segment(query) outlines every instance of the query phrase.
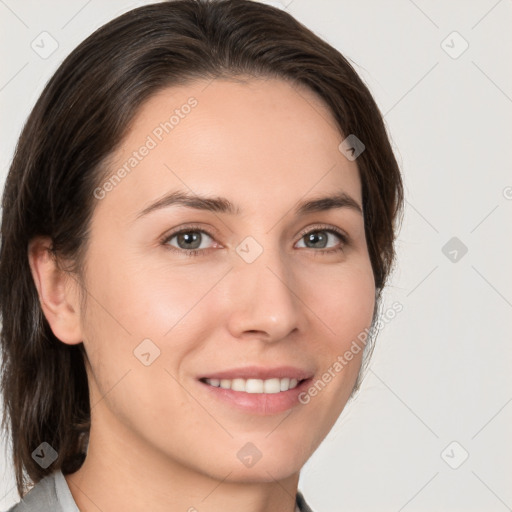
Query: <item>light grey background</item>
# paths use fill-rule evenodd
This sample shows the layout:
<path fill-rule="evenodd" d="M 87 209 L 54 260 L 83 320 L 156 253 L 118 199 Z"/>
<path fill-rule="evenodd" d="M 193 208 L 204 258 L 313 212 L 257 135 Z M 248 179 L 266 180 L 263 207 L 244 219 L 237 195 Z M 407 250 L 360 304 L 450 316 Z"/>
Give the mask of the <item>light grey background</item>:
<path fill-rule="evenodd" d="M 347 56 L 370 88 L 383 113 L 403 171 L 407 203 L 403 227 L 398 238 L 398 266 L 386 294 L 383 310 L 398 300 L 404 309 L 381 329 L 370 370 L 355 401 L 350 403 L 325 441 L 302 470 L 299 486 L 316 512 L 418 511 L 512 511 L 512 445 L 509 441 L 512 422 L 512 239 L 511 235 L 512 203 L 512 68 L 505 62 L 512 62 L 511 0 L 412 1 L 342 0 L 285 0 L 267 3 L 280 5 Z M 146 2 L 83 0 L 0 0 L 0 100 L 1 124 L 0 172 L 2 186 L 20 129 L 44 85 L 66 55 L 91 32 L 120 13 Z M 7 452 L 0 460 L 0 510 L 18 501 Z M 46 31 L 59 43 L 56 51 L 44 59 L 30 47 L 33 41 L 42 46 L 40 33 Z M 442 249 L 454 236 L 456 245 Z M 461 243 L 468 248 L 463 256 Z"/>

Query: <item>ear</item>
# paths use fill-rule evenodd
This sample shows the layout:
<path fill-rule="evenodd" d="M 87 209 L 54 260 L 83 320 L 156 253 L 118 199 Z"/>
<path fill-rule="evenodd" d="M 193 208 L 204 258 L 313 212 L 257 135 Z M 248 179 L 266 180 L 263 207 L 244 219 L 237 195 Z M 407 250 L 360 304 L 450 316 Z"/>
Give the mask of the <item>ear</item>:
<path fill-rule="evenodd" d="M 78 299 L 78 289 L 79 285 L 73 276 L 58 267 L 55 257 L 51 252 L 51 238 L 39 236 L 32 239 L 28 245 L 28 259 L 35 285 L 37 289 L 43 312 L 53 332 L 58 339 L 67 344 L 77 344 L 83 341 L 82 331 L 80 325 L 80 309 Z"/>

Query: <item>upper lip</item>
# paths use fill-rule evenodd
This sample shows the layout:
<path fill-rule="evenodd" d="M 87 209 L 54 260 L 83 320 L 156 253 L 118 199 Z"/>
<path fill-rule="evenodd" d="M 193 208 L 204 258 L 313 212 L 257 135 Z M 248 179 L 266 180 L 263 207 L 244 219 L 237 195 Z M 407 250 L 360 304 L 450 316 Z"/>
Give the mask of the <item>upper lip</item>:
<path fill-rule="evenodd" d="M 294 378 L 300 381 L 312 377 L 313 373 L 305 369 L 291 366 L 268 367 L 256 366 L 247 366 L 245 367 L 234 368 L 216 372 L 208 373 L 197 378 L 202 379 L 229 379 L 231 380 L 236 378 L 251 379 L 259 379 L 264 380 L 274 378 Z"/>

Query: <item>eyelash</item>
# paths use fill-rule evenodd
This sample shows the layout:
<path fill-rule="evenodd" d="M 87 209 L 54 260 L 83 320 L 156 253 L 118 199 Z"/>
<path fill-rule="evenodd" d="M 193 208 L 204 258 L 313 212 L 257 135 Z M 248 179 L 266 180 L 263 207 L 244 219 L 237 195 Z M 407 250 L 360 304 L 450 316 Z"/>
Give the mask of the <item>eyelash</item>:
<path fill-rule="evenodd" d="M 190 250 L 180 249 L 167 244 L 174 237 L 183 233 L 200 232 L 205 234 L 214 239 L 213 235 L 196 225 L 190 225 L 170 234 L 166 234 L 165 237 L 160 240 L 161 245 L 165 246 L 166 249 L 179 253 L 184 254 L 188 257 L 203 256 L 208 252 L 208 249 L 192 249 Z M 336 253 L 343 251 L 345 246 L 349 244 L 349 236 L 337 228 L 332 227 L 334 226 L 319 225 L 312 228 L 307 228 L 300 233 L 300 241 L 306 234 L 325 231 L 326 232 L 333 233 L 341 239 L 342 243 L 338 247 L 325 250 L 316 250 L 312 249 L 316 256 L 319 252 L 322 255 L 326 255 Z"/>

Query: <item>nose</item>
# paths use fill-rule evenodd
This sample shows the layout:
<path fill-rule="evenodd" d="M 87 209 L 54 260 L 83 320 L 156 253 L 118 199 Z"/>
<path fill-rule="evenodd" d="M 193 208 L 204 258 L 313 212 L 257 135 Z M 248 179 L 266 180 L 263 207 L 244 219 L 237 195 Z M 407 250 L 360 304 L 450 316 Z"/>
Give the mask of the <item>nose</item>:
<path fill-rule="evenodd" d="M 277 251 L 265 250 L 255 262 L 238 261 L 230 276 L 230 291 L 231 297 L 228 330 L 235 338 L 254 337 L 270 342 L 277 341 L 284 338 L 300 327 L 301 311 L 301 302 L 296 290 L 298 284 L 294 281 L 292 270 L 284 264 Z"/>

